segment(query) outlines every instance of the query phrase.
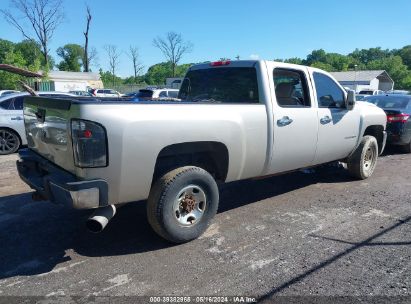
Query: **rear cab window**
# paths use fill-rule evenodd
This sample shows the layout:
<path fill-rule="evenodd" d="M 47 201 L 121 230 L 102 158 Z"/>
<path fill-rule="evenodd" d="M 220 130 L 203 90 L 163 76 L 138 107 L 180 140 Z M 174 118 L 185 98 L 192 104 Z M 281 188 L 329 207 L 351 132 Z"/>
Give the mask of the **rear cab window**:
<path fill-rule="evenodd" d="M 241 104 L 256 104 L 260 103 L 259 97 L 257 75 L 257 71 L 255 67 L 220 67 L 204 69 L 192 70 L 188 72 L 182 84 L 178 97 L 183 101 L 191 102 Z"/>

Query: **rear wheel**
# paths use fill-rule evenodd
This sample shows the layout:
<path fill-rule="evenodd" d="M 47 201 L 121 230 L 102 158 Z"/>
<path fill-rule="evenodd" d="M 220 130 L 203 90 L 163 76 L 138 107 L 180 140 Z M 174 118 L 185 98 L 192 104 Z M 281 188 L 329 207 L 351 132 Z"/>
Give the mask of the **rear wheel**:
<path fill-rule="evenodd" d="M 0 155 L 5 155 L 10 154 L 15 152 L 19 149 L 20 145 L 20 140 L 18 136 L 15 132 L 8 129 L 0 128 Z"/>
<path fill-rule="evenodd" d="M 154 185 L 150 193 L 147 204 L 147 214 L 149 222 L 155 232 L 167 240 L 176 243 L 183 243 L 194 239 L 200 236 L 206 229 L 211 220 L 217 212 L 219 196 L 217 184 L 212 176 L 206 171 L 198 167 L 189 166 L 176 169 L 169 172 L 159 179 Z"/>
<path fill-rule="evenodd" d="M 360 144 L 355 151 L 349 158 L 347 162 L 347 166 L 348 170 L 353 177 L 360 179 L 365 179 L 371 176 L 375 168 L 377 162 L 378 154 L 378 144 L 376 138 L 372 136 L 364 136 Z"/>

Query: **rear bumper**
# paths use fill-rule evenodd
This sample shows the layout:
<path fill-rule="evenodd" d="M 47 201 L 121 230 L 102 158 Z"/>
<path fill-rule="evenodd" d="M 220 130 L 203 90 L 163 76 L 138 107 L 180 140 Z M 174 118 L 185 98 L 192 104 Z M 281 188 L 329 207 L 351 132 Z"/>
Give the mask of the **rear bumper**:
<path fill-rule="evenodd" d="M 45 199 L 49 200 L 55 203 L 60 203 L 78 209 L 90 209 L 107 206 L 108 204 L 108 185 L 106 181 L 101 179 L 85 180 L 80 180 L 74 175 L 62 169 L 29 149 L 24 149 L 19 151 L 20 160 L 17 161 L 17 168 L 20 178 Z"/>
<path fill-rule="evenodd" d="M 411 139 L 411 130 L 408 124 L 398 123 L 392 123 L 389 125 L 387 125 L 387 132 L 388 136 L 387 140 L 387 144 L 392 145 L 405 145 L 410 143 Z"/>
<path fill-rule="evenodd" d="M 383 131 L 383 138 L 382 147 L 380 151 L 380 155 L 384 152 L 387 142 L 387 132 L 385 131 Z"/>

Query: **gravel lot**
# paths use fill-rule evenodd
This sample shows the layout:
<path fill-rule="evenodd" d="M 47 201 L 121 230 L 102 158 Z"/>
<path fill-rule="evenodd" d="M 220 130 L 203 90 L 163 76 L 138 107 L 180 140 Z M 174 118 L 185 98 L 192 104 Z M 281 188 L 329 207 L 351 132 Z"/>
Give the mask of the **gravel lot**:
<path fill-rule="evenodd" d="M 178 246 L 171 245 L 156 236 L 149 226 L 145 216 L 144 203 L 131 204 L 121 209 L 104 232 L 96 235 L 86 232 L 84 222 L 90 212 L 71 210 L 46 202 L 31 201 L 30 189 L 19 180 L 15 168 L 16 155 L 0 157 L 0 296 L 49 296 L 168 295 L 194 296 L 201 295 L 251 296 L 261 300 L 276 296 L 406 296 L 411 299 L 411 156 L 390 151 L 379 162 L 373 177 L 365 181 L 353 181 L 343 169 L 334 167 L 315 169 L 316 173 L 299 172 L 257 181 L 243 181 L 222 186 L 220 209 L 212 225 L 200 239 Z"/>

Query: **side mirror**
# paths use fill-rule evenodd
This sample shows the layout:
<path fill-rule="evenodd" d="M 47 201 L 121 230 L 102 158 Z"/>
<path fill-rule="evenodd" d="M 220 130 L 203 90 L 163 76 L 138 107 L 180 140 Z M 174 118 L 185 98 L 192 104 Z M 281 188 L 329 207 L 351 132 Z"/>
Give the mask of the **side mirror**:
<path fill-rule="evenodd" d="M 347 111 L 348 110 L 352 110 L 354 107 L 356 100 L 355 91 L 352 90 L 348 90 L 347 93 L 347 97 L 345 102 Z"/>

